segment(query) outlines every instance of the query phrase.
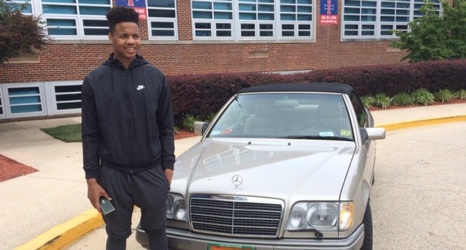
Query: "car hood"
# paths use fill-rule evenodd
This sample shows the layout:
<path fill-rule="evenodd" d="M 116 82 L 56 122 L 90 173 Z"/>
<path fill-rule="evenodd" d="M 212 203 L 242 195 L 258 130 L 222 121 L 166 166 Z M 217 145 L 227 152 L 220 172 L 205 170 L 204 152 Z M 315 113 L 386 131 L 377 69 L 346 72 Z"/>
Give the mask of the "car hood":
<path fill-rule="evenodd" d="M 338 200 L 350 164 L 355 150 L 354 142 L 339 141 L 309 140 L 259 139 L 211 139 L 207 138 L 197 144 L 177 158 L 171 191 L 182 193 L 186 196 L 193 194 L 222 194 L 277 198 L 285 200 L 291 199 L 296 200 Z"/>

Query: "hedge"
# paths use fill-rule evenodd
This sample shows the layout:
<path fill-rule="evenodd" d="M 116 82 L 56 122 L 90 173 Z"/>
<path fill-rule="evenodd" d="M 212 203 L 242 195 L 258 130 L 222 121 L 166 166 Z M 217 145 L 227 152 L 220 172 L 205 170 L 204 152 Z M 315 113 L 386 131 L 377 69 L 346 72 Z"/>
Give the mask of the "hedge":
<path fill-rule="evenodd" d="M 177 75 L 167 76 L 172 92 L 175 124 L 181 124 L 185 116 L 189 115 L 204 119 L 213 113 L 217 112 L 230 97 L 240 89 L 252 86 L 271 83 L 297 83 L 330 82 L 346 83 L 352 85 L 360 96 L 367 96 L 382 93 L 391 96 L 401 93 L 412 93 L 421 87 L 435 93 L 441 89 L 448 89 L 454 91 L 466 89 L 466 60 L 450 60 L 448 61 L 432 61 L 409 64 L 408 63 L 381 65 L 349 67 L 313 71 L 306 73 L 291 74 L 265 73 L 239 73 L 196 75 Z"/>

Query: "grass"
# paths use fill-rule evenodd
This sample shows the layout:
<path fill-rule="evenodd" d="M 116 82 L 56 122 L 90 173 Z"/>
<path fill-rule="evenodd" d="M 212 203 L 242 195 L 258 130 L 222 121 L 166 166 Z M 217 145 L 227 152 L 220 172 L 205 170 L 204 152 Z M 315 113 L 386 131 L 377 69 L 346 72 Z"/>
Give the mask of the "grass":
<path fill-rule="evenodd" d="M 81 133 L 81 124 L 77 124 L 73 125 L 66 125 L 50 128 L 43 128 L 40 130 L 55 138 L 56 139 L 66 142 L 82 142 Z M 175 137 L 176 139 L 176 135 L 184 131 L 182 131 L 178 128 L 175 127 Z M 181 137 L 179 138 L 183 138 L 185 137 Z"/>
<path fill-rule="evenodd" d="M 61 140 L 65 142 L 82 142 L 81 135 L 81 124 L 77 124 L 73 125 L 67 125 L 50 128 L 45 128 L 41 129 L 42 131 L 59 140 Z"/>

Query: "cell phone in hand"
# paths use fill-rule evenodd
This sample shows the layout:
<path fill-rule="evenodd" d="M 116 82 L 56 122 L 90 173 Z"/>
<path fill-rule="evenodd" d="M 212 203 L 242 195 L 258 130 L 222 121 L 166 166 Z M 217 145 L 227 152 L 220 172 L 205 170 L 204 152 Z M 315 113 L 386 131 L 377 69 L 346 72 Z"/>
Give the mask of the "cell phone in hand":
<path fill-rule="evenodd" d="M 115 211 L 115 209 L 110 200 L 109 200 L 102 196 L 99 200 L 100 207 L 103 214 L 106 215 L 114 211 Z"/>

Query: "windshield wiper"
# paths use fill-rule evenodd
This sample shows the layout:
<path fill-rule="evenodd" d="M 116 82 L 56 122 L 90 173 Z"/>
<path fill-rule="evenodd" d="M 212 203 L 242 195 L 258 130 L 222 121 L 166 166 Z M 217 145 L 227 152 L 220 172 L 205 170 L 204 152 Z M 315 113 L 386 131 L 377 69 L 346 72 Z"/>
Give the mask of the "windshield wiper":
<path fill-rule="evenodd" d="M 291 135 L 286 137 L 286 138 L 293 139 L 310 139 L 327 140 L 337 140 L 352 141 L 352 139 L 344 137 L 332 136 L 325 136 L 307 135 Z"/>

